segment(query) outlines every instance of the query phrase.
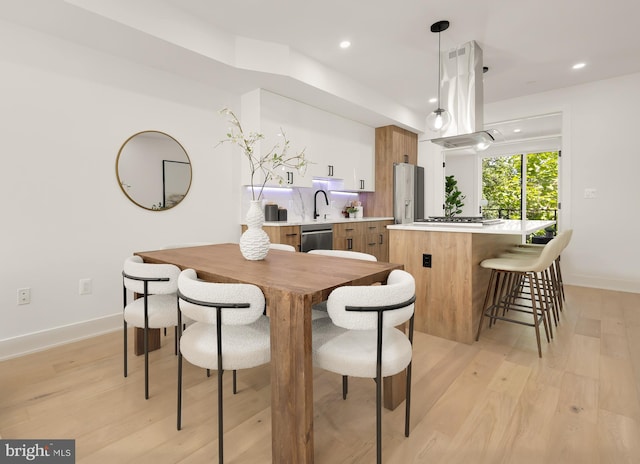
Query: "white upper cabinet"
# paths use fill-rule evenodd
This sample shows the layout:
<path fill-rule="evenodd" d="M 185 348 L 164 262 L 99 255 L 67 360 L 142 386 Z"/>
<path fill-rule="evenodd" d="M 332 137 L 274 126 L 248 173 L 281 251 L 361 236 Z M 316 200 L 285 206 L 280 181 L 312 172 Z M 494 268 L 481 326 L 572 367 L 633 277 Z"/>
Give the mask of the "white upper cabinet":
<path fill-rule="evenodd" d="M 327 159 L 326 162 L 320 165 L 320 169 L 314 170 L 314 176 L 341 180 L 343 186 L 341 190 L 357 192 L 374 191 L 374 169 L 373 156 L 375 155 L 368 150 L 357 150 L 358 147 L 353 147 L 347 155 L 332 159 Z"/>
<path fill-rule="evenodd" d="M 307 130 L 295 122 L 296 102 L 260 89 L 257 89 L 241 96 L 241 120 L 245 133 L 252 132 L 257 132 L 264 135 L 264 139 L 259 142 L 259 153 L 265 154 L 277 145 L 283 146 L 283 133 L 290 142 L 288 153 L 294 155 L 305 149 L 305 158 L 310 159 L 304 142 L 308 137 Z M 312 187 L 312 176 L 307 168 L 306 174 L 295 170 L 283 169 L 281 174 L 284 181 L 283 185 L 279 184 L 278 179 L 271 179 L 266 185 L 271 186 L 294 187 Z M 251 185 L 250 170 L 245 157 L 243 161 L 241 183 L 245 185 Z M 261 184 L 263 180 L 262 173 L 256 173 L 253 184 Z"/>
<path fill-rule="evenodd" d="M 342 159 L 344 166 L 341 171 L 344 171 L 344 189 L 348 191 L 375 191 L 374 181 L 375 177 L 374 172 L 374 158 L 375 154 L 373 148 L 361 143 L 360 144 L 354 143 L 350 155 L 346 156 Z"/>
<path fill-rule="evenodd" d="M 290 142 L 290 153 L 296 153 L 304 149 L 306 158 L 309 162 L 305 175 L 295 172 L 282 174 L 290 187 L 311 187 L 313 177 L 343 179 L 344 189 L 352 191 L 374 191 L 374 184 L 375 129 L 356 122 L 276 94 L 261 89 L 257 89 L 242 96 L 242 108 L 241 119 L 245 132 L 254 131 L 264 134 L 265 138 L 261 143 L 261 150 L 269 150 L 282 137 L 278 137 L 283 131 Z M 242 183 L 247 186 L 250 182 L 248 165 L 244 161 Z M 255 183 L 263 179 L 254 179 Z"/>

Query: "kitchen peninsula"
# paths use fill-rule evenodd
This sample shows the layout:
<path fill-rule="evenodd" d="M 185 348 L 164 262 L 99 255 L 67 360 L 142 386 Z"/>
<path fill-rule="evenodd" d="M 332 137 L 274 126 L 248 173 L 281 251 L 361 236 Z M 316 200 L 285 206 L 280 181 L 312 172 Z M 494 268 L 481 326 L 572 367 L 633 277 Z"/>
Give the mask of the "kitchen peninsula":
<path fill-rule="evenodd" d="M 389 226 L 389 261 L 404 264 L 404 268 L 416 278 L 415 330 L 469 344 L 473 342 L 479 321 L 490 272 L 479 265 L 482 260 L 496 256 L 513 245 L 522 243 L 527 235 L 553 225 L 554 221 L 533 221 L 505 220 L 498 224 L 463 225 L 423 223 L 398 224 Z"/>

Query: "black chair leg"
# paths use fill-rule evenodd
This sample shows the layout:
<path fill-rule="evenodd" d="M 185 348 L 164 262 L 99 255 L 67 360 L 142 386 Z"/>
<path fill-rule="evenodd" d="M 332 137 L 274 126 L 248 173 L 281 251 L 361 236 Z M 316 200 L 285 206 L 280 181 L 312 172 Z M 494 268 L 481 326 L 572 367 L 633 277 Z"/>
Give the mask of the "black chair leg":
<path fill-rule="evenodd" d="M 182 356 L 180 353 L 178 356 L 178 378 L 177 401 L 177 430 L 181 430 L 181 415 L 182 393 Z"/>
<path fill-rule="evenodd" d="M 124 343 L 124 377 L 126 378 L 128 374 L 127 357 L 127 325 L 126 320 L 123 324 L 124 328 L 124 339 L 123 337 Z"/>
<path fill-rule="evenodd" d="M 148 327 L 145 327 L 144 332 L 144 345 L 145 367 L 145 399 L 149 399 L 149 391 L 148 374 L 149 370 L 148 365 L 149 361 L 148 338 Z"/>
<path fill-rule="evenodd" d="M 206 371 L 207 373 L 207 377 L 210 377 L 210 369 L 208 369 Z"/>
<path fill-rule="evenodd" d="M 409 437 L 410 429 L 410 414 L 411 392 L 411 377 L 412 365 L 410 362 L 407 367 L 406 386 L 406 397 L 405 426 L 405 437 Z"/>
<path fill-rule="evenodd" d="M 381 434 L 382 422 L 382 412 L 381 408 L 382 396 L 382 381 L 381 376 L 377 376 L 376 379 L 376 446 L 377 464 L 382 464 L 382 438 Z"/>
<path fill-rule="evenodd" d="M 342 379 L 342 384 L 343 396 L 343 400 L 346 400 L 348 391 L 348 376 L 344 376 L 343 374 Z"/>
<path fill-rule="evenodd" d="M 232 372 L 232 376 L 233 394 L 236 394 L 237 392 L 237 371 L 234 369 Z"/>
<path fill-rule="evenodd" d="M 216 325 L 217 362 L 218 378 L 218 433 L 219 455 L 219 463 L 223 464 L 223 437 L 224 433 L 223 420 L 223 387 L 222 376 L 224 372 L 223 368 L 222 347 L 222 337 L 221 328 L 222 324 L 218 323 Z M 222 312 L 221 307 L 216 307 L 216 321 L 222 321 Z"/>
<path fill-rule="evenodd" d="M 174 354 L 177 355 L 178 353 L 178 326 L 175 326 L 174 329 Z M 166 328 L 165 329 L 166 331 Z"/>
<path fill-rule="evenodd" d="M 405 437 L 409 437 L 410 431 L 410 417 L 411 395 L 412 366 L 412 361 L 410 361 L 407 367 L 406 384 L 406 400 L 405 423 Z M 414 316 L 412 316 L 409 323 L 409 340 L 413 349 L 414 322 Z"/>
<path fill-rule="evenodd" d="M 219 453 L 219 463 L 222 464 L 223 462 L 223 402 L 222 379 L 223 371 L 219 366 L 218 371 L 218 431 Z"/>

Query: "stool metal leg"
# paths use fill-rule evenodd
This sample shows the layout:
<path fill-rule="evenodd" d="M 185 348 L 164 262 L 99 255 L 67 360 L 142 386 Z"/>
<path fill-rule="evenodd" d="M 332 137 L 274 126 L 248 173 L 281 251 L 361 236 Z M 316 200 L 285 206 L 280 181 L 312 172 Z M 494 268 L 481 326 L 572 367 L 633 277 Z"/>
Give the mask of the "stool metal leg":
<path fill-rule="evenodd" d="M 476 341 L 478 341 L 486 313 L 488 311 L 488 307 L 490 296 L 492 292 L 492 287 L 494 284 L 496 277 L 496 271 L 492 269 L 491 272 L 489 282 L 485 296 L 485 299 L 482 308 L 482 313 L 480 317 L 478 328 L 476 336 Z"/>

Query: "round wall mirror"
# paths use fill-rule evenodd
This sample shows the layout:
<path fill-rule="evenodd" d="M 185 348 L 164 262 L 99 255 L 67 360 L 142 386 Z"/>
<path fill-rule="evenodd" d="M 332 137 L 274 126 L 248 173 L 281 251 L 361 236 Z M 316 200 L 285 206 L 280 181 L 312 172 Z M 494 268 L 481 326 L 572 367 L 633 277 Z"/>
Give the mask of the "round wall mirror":
<path fill-rule="evenodd" d="M 165 133 L 157 131 L 143 131 L 133 135 L 126 140 L 119 151 L 116 162 L 116 173 L 119 184 L 123 192 L 132 202 L 141 207 L 150 210 L 164 210 L 169 209 L 179 204 L 186 195 L 191 185 L 192 173 L 190 160 L 185 150 L 177 140 Z"/>

